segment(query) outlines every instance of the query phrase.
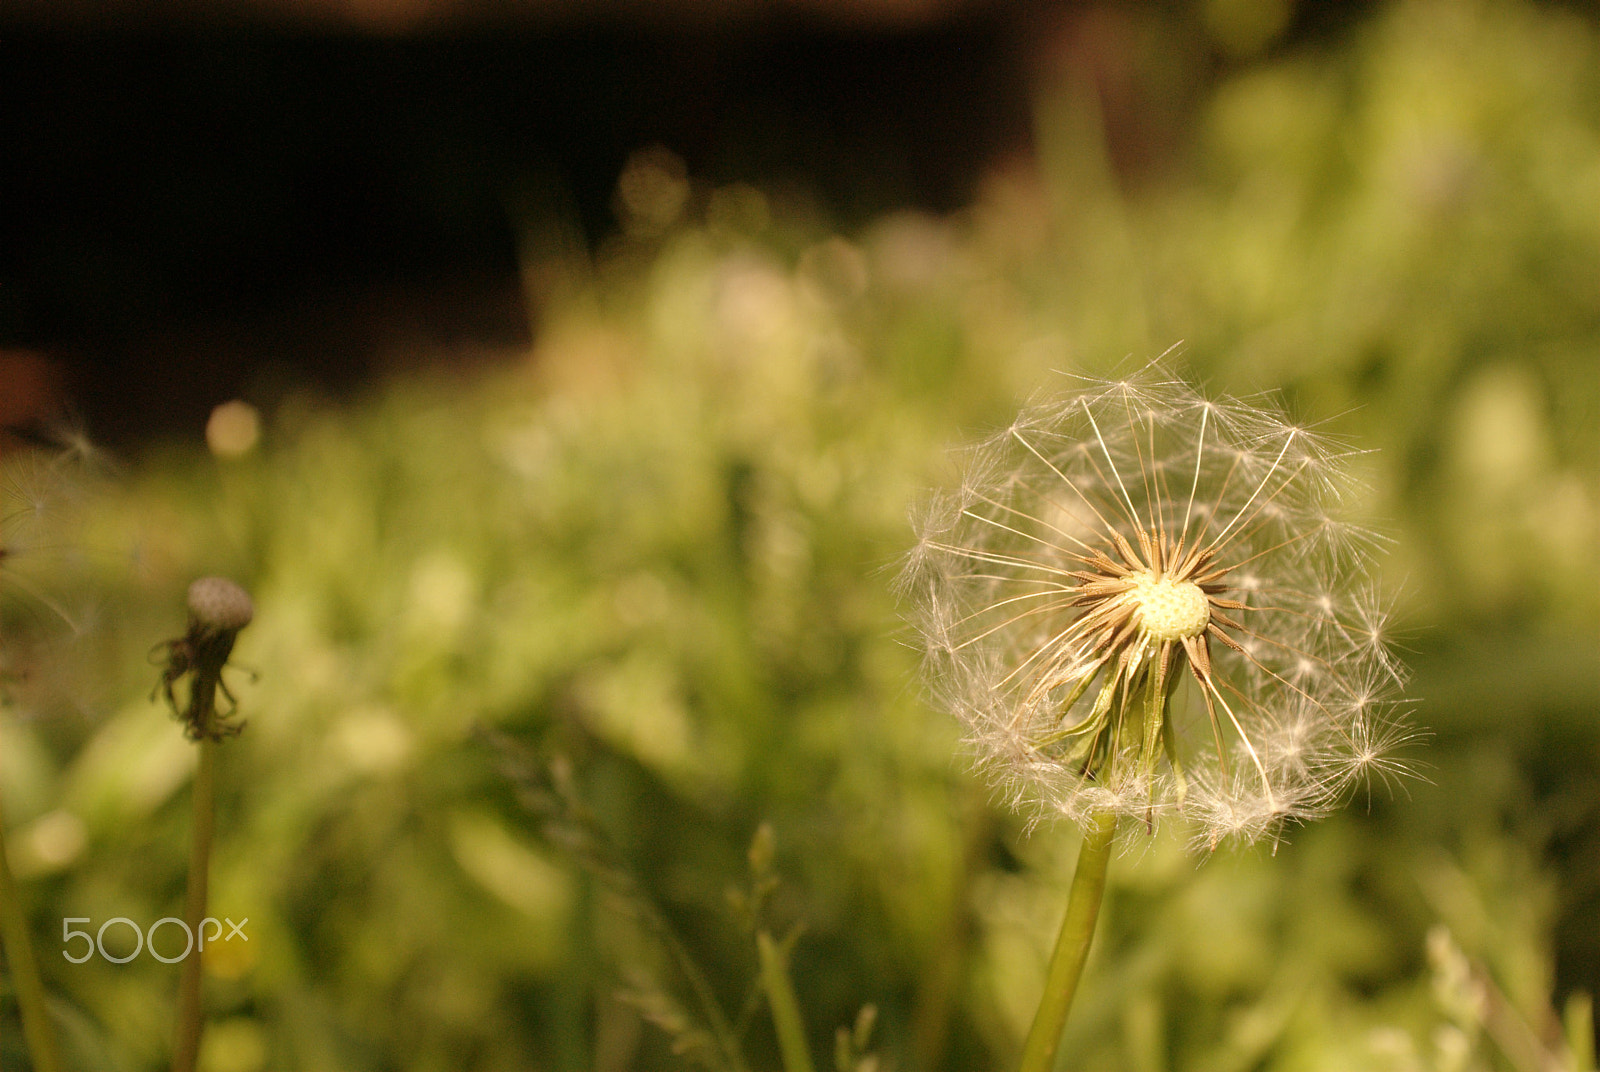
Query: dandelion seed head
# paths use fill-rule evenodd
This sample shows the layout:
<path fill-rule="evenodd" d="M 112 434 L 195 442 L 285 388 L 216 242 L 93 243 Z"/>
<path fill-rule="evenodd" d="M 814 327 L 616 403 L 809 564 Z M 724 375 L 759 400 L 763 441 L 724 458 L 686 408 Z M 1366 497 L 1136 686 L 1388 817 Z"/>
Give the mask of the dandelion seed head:
<path fill-rule="evenodd" d="M 959 491 L 935 498 L 919 519 L 919 539 L 901 575 L 901 590 L 924 652 L 924 677 L 934 702 L 961 718 L 976 763 L 1031 824 L 1060 816 L 1076 822 L 1106 810 L 1149 827 L 1173 817 L 1193 823 L 1199 845 L 1279 837 L 1285 825 L 1324 814 L 1361 778 L 1393 779 L 1402 772 L 1388 751 L 1408 738 L 1392 699 L 1405 674 L 1383 638 L 1387 612 L 1369 568 L 1383 542 L 1339 513 L 1356 491 L 1343 463 L 1351 451 L 1302 424 L 1290 423 L 1269 399 L 1207 398 L 1156 364 L 1114 383 L 1080 378 L 1060 396 L 1036 399 L 1006 428 L 965 454 Z"/>
<path fill-rule="evenodd" d="M 212 632 L 239 632 L 253 619 L 253 603 L 247 591 L 227 578 L 212 576 L 198 579 L 191 584 L 187 592 L 187 604 L 192 619 L 200 628 Z"/>
<path fill-rule="evenodd" d="M 1134 582 L 1127 597 L 1139 607 L 1140 627 L 1148 638 L 1158 641 L 1177 641 L 1197 636 L 1204 632 L 1210 620 L 1210 606 L 1205 594 L 1199 586 L 1191 582 L 1170 580 L 1147 571 L 1139 571 L 1130 578 Z"/>

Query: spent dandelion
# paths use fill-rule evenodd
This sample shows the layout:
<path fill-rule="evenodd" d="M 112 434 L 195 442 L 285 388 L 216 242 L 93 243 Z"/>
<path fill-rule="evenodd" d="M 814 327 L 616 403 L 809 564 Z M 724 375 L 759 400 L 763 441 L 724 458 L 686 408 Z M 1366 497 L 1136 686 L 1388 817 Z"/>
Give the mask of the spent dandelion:
<path fill-rule="evenodd" d="M 1387 781 L 1403 770 L 1391 750 L 1407 736 L 1395 699 L 1405 675 L 1385 644 L 1385 614 L 1371 570 L 1383 541 L 1347 518 L 1359 489 L 1349 472 L 1347 448 L 1287 418 L 1269 399 L 1208 398 L 1156 365 L 1122 381 L 1078 380 L 1064 394 L 1029 405 L 1010 426 L 968 451 L 960 486 L 931 503 L 900 583 L 924 652 L 924 677 L 935 702 L 960 717 L 979 765 L 1033 823 L 1064 816 L 1087 834 L 1067 920 L 1050 978 L 1060 1006 L 1036 1024 L 1023 1068 L 1046 1067 L 1087 949 L 1109 849 L 1118 829 L 1153 829 L 1163 820 L 1183 818 L 1202 846 L 1278 837 L 1286 824 L 1321 816 L 1366 777 Z"/>
<path fill-rule="evenodd" d="M 158 644 L 154 650 L 164 652 L 163 671 L 156 687 L 183 724 L 185 735 L 197 745 L 197 759 L 192 790 L 193 824 L 184 920 L 192 933 L 199 934 L 207 913 L 209 864 L 215 824 L 216 754 L 221 743 L 243 731 L 244 722 L 233 722 L 217 705 L 217 693 L 235 702 L 222 677 L 238 635 L 254 618 L 254 603 L 244 588 L 227 578 L 211 576 L 195 580 L 187 589 L 188 626 L 183 636 Z M 193 1072 L 197 1062 L 204 1022 L 201 995 L 202 955 L 184 959 L 179 980 L 173 1072 Z M 189 679 L 188 702 L 180 704 L 174 691 L 175 683 Z"/>
<path fill-rule="evenodd" d="M 923 644 L 927 685 L 939 703 L 962 718 L 979 761 L 1032 818 L 1060 815 L 1081 822 L 1101 811 L 1146 823 L 1177 814 L 1198 822 L 1208 843 L 1276 835 L 1284 823 L 1321 815 L 1366 773 L 1390 778 L 1399 768 L 1385 747 L 1406 736 L 1393 700 L 1405 674 L 1385 645 L 1385 617 L 1371 571 L 1382 540 L 1344 518 L 1358 489 L 1335 442 L 1289 420 L 1267 400 L 1210 399 L 1156 369 L 1118 382 L 1086 381 L 1063 397 L 1029 406 L 1011 426 L 970 451 L 961 488 L 933 503 L 902 581 Z"/>
<path fill-rule="evenodd" d="M 17 641 L 7 617 L 15 602 L 37 623 L 43 620 L 34 608 L 43 607 L 61 618 L 75 634 L 81 625 L 51 593 L 48 572 L 35 576 L 42 559 L 60 553 L 65 543 L 60 533 L 61 507 L 74 490 L 67 456 L 32 448 L 0 454 L 0 707 L 11 703 L 12 660 Z M 12 871 L 5 833 L 7 824 L 0 807 L 0 953 L 4 954 L 7 987 L 15 994 L 32 1068 L 52 1072 L 63 1067 L 43 980 L 32 940 L 24 890 L 19 886 Z M 10 444 L 0 438 L 0 452 Z"/>

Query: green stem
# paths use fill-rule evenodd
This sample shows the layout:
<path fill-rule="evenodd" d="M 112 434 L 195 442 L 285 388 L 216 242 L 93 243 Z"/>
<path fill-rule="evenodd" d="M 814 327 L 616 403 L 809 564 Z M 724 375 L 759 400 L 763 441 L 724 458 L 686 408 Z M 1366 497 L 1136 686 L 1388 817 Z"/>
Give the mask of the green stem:
<path fill-rule="evenodd" d="M 1085 834 L 1071 888 L 1066 913 L 1050 963 L 1043 995 L 1024 1047 L 1019 1072 L 1052 1072 L 1060 1039 L 1091 943 L 1102 897 L 1116 826 L 1116 816 L 1101 812 L 1091 818 Z"/>
<path fill-rule="evenodd" d="M 214 825 L 215 797 L 215 759 L 219 741 L 203 736 L 197 743 L 198 760 L 193 787 L 193 826 L 186 901 L 186 920 L 197 941 L 195 951 L 183 961 L 179 982 L 177 1023 L 172 1072 L 194 1072 L 203 1026 L 201 999 L 202 956 L 198 945 L 202 925 L 207 913 L 209 863 Z"/>
<path fill-rule="evenodd" d="M 0 814 L 0 943 L 4 947 L 18 1001 L 25 1040 L 35 1072 L 60 1072 L 62 1067 L 30 936 L 27 916 L 20 902 L 5 850 L 3 814 Z"/>
<path fill-rule="evenodd" d="M 1594 1072 L 1596 1066 L 1593 1004 L 1590 995 L 1582 991 L 1577 991 L 1571 994 L 1565 1006 L 1563 1019 L 1567 1044 L 1574 1072 Z"/>
<path fill-rule="evenodd" d="M 762 930 L 757 935 L 761 977 L 779 1041 L 784 1072 L 814 1072 L 798 1003 L 788 972 L 785 952 L 766 931 Z"/>

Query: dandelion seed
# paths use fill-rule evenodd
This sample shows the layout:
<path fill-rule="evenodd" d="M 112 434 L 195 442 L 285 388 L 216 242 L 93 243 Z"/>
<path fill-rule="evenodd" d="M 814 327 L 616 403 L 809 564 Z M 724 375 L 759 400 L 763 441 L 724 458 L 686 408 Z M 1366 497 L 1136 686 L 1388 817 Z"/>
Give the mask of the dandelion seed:
<path fill-rule="evenodd" d="M 43 634 L 50 619 L 58 619 L 72 637 L 82 636 L 90 627 L 93 619 L 87 608 L 78 608 L 58 594 L 65 567 L 85 551 L 77 544 L 78 506 L 88 487 L 79 455 L 70 450 L 50 451 L 32 446 L 0 456 L 0 602 L 0 610 L 12 610 L 33 621 L 29 633 Z"/>
<path fill-rule="evenodd" d="M 1392 698 L 1405 676 L 1383 640 L 1384 617 L 1370 574 L 1379 540 L 1340 515 L 1356 493 L 1340 444 L 1289 421 L 1268 401 L 1206 398 L 1156 365 L 1120 382 L 1082 381 L 1063 397 L 1029 406 L 1009 428 L 969 452 L 962 489 L 934 502 L 900 582 L 925 653 L 925 678 L 937 702 L 963 719 L 978 762 L 1032 820 L 1060 815 L 1082 824 L 1107 814 L 1153 826 L 1177 814 L 1195 823 L 1201 845 L 1278 836 L 1285 823 L 1320 816 L 1366 775 L 1388 782 L 1405 770 L 1387 749 L 1408 739 Z"/>

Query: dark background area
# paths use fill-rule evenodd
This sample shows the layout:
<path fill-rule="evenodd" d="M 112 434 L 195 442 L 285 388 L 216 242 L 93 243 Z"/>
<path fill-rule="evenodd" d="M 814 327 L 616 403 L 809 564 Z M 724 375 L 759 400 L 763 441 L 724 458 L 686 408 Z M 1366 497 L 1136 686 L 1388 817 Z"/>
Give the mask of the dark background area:
<path fill-rule="evenodd" d="M 648 19 L 448 21 L 411 34 L 267 17 L 222 26 L 182 12 L 97 25 L 64 8 L 53 22 L 40 8 L 0 32 L 0 347 L 9 348 L 0 414 L 14 424 L 71 402 L 97 439 L 119 447 L 165 431 L 196 428 L 212 404 L 242 392 L 267 398 L 297 383 L 343 392 L 411 353 L 502 352 L 526 342 L 530 320 L 519 281 L 514 220 L 520 210 L 569 216 L 592 244 L 611 232 L 614 182 L 630 152 L 659 143 L 683 158 L 697 184 L 739 181 L 804 197 L 845 227 L 896 207 L 946 212 L 964 205 L 987 166 L 1028 150 L 1031 98 L 1041 81 L 1086 75 L 1100 86 L 1115 160 L 1129 175 L 1158 168 L 1181 147 L 1181 110 L 1220 61 L 1196 44 L 1192 4 L 1138 10 L 1110 6 L 982 5 L 910 21 L 842 20 L 819 12 L 706 19 L 665 7 Z M 1365 4 L 1302 4 L 1278 48 L 1337 33 Z"/>
<path fill-rule="evenodd" d="M 260 375 L 304 376 L 337 388 L 372 373 L 379 352 L 411 335 L 436 345 L 514 346 L 527 338 L 511 216 L 522 199 L 552 200 L 572 211 L 591 240 L 611 230 L 614 182 L 630 151 L 659 142 L 684 158 L 696 180 L 802 183 L 854 215 L 907 204 L 943 211 L 961 203 L 984 159 L 1025 136 L 1025 94 L 1003 59 L 1005 29 L 995 20 L 971 20 L 907 36 L 839 35 L 793 27 L 789 32 L 676 34 L 569 28 L 554 32 L 388 38 L 272 32 L 8 35 L 0 45 L 8 187 L 0 327 L 6 341 L 62 359 L 97 434 L 119 442 L 196 414 L 188 395 L 239 391 Z"/>

